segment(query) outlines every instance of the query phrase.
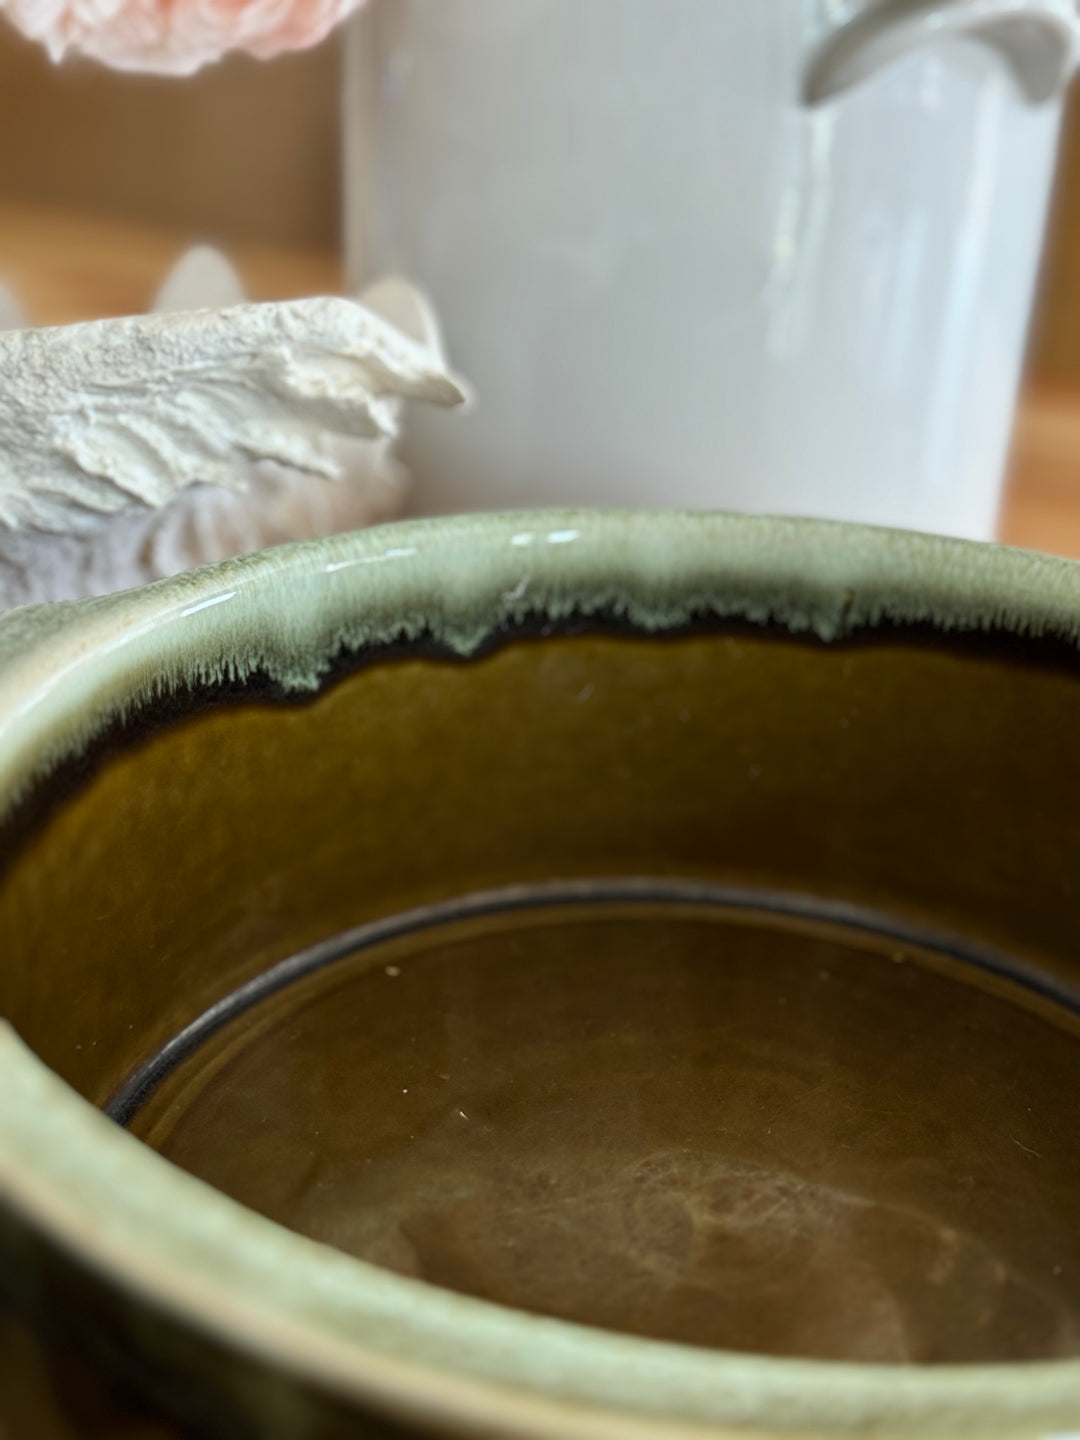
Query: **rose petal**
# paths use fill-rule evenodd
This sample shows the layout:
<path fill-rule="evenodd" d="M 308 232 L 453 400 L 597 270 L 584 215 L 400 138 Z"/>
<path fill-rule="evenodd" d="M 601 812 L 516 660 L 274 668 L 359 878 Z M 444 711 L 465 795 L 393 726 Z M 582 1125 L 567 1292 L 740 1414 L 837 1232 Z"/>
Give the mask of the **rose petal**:
<path fill-rule="evenodd" d="M 174 75 L 190 74 L 232 50 L 244 50 L 263 59 L 316 45 L 364 0 L 0 0 L 0 6 L 22 33 L 44 45 L 55 62 L 72 53 L 85 55 L 116 69 Z"/>

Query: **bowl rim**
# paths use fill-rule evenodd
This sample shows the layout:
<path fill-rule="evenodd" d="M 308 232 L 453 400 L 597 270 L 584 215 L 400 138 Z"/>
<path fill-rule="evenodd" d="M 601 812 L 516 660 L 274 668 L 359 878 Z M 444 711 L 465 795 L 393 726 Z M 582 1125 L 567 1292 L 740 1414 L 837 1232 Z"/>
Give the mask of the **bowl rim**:
<path fill-rule="evenodd" d="M 516 1311 L 384 1271 L 262 1218 L 170 1164 L 81 1098 L 0 1022 L 0 1201 L 66 1253 L 131 1296 L 222 1344 L 351 1403 L 444 1433 L 606 1437 L 719 1435 L 752 1426 L 757 1434 L 1016 1435 L 1076 1432 L 1080 1405 L 1080 1360 L 906 1368 L 753 1356 L 626 1336 Z M 649 632 L 670 629 L 701 613 L 781 625 L 828 640 L 887 621 L 1060 638 L 1075 645 L 1080 637 L 1080 564 L 976 542 L 827 522 L 685 512 L 591 510 L 514 513 L 407 522 L 279 548 L 96 601 L 21 609 L 0 620 L 0 812 L 118 716 L 174 685 L 267 673 L 288 688 L 314 690 L 340 651 L 426 634 L 467 655 L 504 623 L 615 611 Z"/>

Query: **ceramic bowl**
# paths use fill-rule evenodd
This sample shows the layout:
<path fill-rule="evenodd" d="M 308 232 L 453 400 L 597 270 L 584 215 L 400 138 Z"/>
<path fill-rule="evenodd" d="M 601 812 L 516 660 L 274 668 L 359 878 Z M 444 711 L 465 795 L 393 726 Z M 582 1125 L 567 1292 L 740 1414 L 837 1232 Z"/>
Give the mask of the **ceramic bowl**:
<path fill-rule="evenodd" d="M 0 1012 L 0 1271 L 12 1307 L 33 1329 L 57 1417 L 77 1433 L 229 1436 L 1046 1436 L 1080 1429 L 1080 1148 L 1070 1107 L 1079 1073 L 1080 835 L 1080 571 L 1067 562 L 975 544 L 822 523 L 670 513 L 566 512 L 477 517 L 394 526 L 268 552 L 103 600 L 13 613 L 0 626 Z"/>

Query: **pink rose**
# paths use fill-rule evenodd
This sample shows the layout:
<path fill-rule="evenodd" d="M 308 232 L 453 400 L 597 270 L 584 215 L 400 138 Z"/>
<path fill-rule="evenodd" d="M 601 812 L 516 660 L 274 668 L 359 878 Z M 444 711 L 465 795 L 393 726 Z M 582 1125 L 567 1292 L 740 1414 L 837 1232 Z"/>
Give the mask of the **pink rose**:
<path fill-rule="evenodd" d="M 43 44 L 56 62 L 69 53 L 81 53 L 116 69 L 178 75 L 189 74 L 231 50 L 244 50 L 263 59 L 318 43 L 364 0 L 0 0 L 0 4 L 20 31 Z"/>

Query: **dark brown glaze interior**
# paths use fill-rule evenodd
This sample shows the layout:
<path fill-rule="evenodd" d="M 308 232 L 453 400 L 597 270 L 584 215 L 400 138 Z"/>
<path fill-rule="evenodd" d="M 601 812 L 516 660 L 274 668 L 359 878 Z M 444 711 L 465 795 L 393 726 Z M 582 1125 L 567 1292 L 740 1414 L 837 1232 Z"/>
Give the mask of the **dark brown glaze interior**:
<path fill-rule="evenodd" d="M 669 909 L 478 922 L 330 969 L 249 1012 L 166 1082 L 136 1124 L 163 1151 L 276 1219 L 439 1284 L 591 1323 L 736 1348 L 865 1359 L 972 1360 L 1080 1353 L 1080 1247 L 1073 1218 L 1080 1162 L 1072 1110 L 1080 1063 L 1070 1008 L 914 947 L 898 963 L 890 946 L 842 931 Z M 1014 958 L 1065 993 L 1080 982 L 1076 857 L 1080 812 L 1080 690 L 1072 663 L 1033 664 L 1021 647 L 910 633 L 829 645 L 746 628 L 670 637 L 598 634 L 522 638 L 469 663 L 401 655 L 354 670 L 304 705 L 224 697 L 122 744 L 19 840 L 0 886 L 0 1009 L 48 1063 L 98 1105 L 177 1030 L 273 963 L 366 920 L 473 891 L 556 878 L 675 877 L 846 901 Z M 478 1097 L 496 1116 L 483 1141 L 450 1123 Z M 576 1102 L 544 1109 L 541 1087 L 552 1081 Z M 427 1201 L 391 1230 L 429 1174 Z"/>
<path fill-rule="evenodd" d="M 135 1131 L 172 1160 L 262 1213 L 376 1264 L 502 1304 L 646 1336 L 762 1353 L 891 1362 L 998 1360 L 1080 1354 L 1080 1256 L 1074 1219 L 1080 1160 L 1069 1116 L 1045 1100 L 1080 1084 L 1077 1021 L 908 945 L 766 913 L 658 902 L 536 907 L 435 928 L 330 967 L 263 1002 L 189 1056 L 134 1118 Z"/>

